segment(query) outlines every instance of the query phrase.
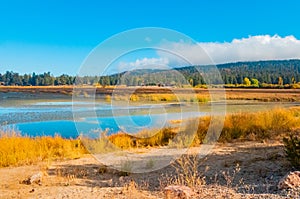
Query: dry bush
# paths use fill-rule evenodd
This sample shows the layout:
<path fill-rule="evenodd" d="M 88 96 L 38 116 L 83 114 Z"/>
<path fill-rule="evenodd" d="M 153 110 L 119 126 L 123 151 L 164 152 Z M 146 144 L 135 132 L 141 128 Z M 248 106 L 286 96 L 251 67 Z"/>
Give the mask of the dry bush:
<path fill-rule="evenodd" d="M 103 153 L 115 151 L 119 149 L 128 149 L 142 147 L 148 147 L 163 146 L 168 145 L 169 141 L 176 136 L 176 132 L 171 128 L 164 128 L 159 130 L 157 129 L 152 129 L 150 130 L 146 129 L 136 134 L 135 136 L 121 132 L 111 135 L 107 136 L 106 133 L 102 133 L 99 138 L 94 139 L 83 137 L 80 138 L 82 142 L 89 152 L 94 153 Z"/>
<path fill-rule="evenodd" d="M 133 147 L 133 142 L 132 137 L 134 137 L 130 135 L 125 133 L 119 133 L 111 135 L 108 138 L 110 142 L 114 144 L 116 146 L 120 148 L 125 149 Z"/>
<path fill-rule="evenodd" d="M 195 155 L 183 155 L 172 164 L 172 165 L 175 169 L 176 173 L 171 179 L 170 177 L 169 183 L 175 185 L 184 185 L 192 188 L 196 188 L 200 186 L 205 184 L 205 178 L 203 174 L 204 173 L 200 173 L 198 168 L 201 162 L 197 154 Z"/>
<path fill-rule="evenodd" d="M 108 132 L 103 132 L 98 138 L 94 139 L 82 136 L 82 134 L 79 138 L 82 144 L 83 144 L 87 151 L 93 154 L 99 154 L 103 153 L 112 152 L 116 150 L 116 148 L 109 140 L 107 135 L 105 134 Z"/>
<path fill-rule="evenodd" d="M 284 138 L 283 140 L 285 148 L 285 151 L 288 159 L 295 168 L 300 169 L 300 137 L 298 137 L 294 135 L 290 135 L 289 138 Z"/>
<path fill-rule="evenodd" d="M 136 144 L 135 146 L 158 146 L 164 146 L 169 144 L 169 141 L 175 137 L 176 133 L 172 128 L 167 128 L 169 127 L 158 130 L 156 129 L 149 130 L 145 130 L 141 132 L 138 133 L 136 138 Z"/>
<path fill-rule="evenodd" d="M 222 175 L 226 183 L 226 186 L 230 188 L 232 188 L 234 183 L 234 181 L 236 181 L 237 174 L 240 172 L 240 168 L 241 169 L 239 164 L 236 164 L 235 168 L 232 170 L 222 171 Z"/>
<path fill-rule="evenodd" d="M 80 137 L 80 139 L 83 144 L 90 153 L 104 153 L 117 151 L 121 149 L 129 149 L 143 147 L 147 147 L 164 146 L 168 144 L 170 139 L 172 139 L 177 133 L 171 128 L 164 128 L 159 130 L 155 129 L 148 130 L 146 129 L 140 132 L 135 136 L 121 132 L 111 135 L 107 136 L 105 131 L 103 134 L 102 132 L 100 137 L 95 139 L 84 137 Z"/>

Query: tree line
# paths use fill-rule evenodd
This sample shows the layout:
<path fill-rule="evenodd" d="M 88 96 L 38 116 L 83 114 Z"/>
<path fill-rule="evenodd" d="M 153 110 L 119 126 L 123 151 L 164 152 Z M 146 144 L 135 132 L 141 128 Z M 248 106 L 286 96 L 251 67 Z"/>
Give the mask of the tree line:
<path fill-rule="evenodd" d="M 42 74 L 36 74 L 36 73 L 20 75 L 21 74 L 11 71 L 7 71 L 6 73 L 2 74 L 0 72 L 0 82 L 2 85 L 9 86 L 40 86 L 61 85 L 72 85 L 74 82 L 74 77 L 64 74 L 57 77 L 54 77 L 50 72 L 46 72 Z"/>
<path fill-rule="evenodd" d="M 222 78 L 223 79 L 219 79 L 214 66 L 190 66 L 179 68 L 175 68 L 171 70 L 147 69 L 142 69 L 104 76 L 100 76 L 96 74 L 92 76 L 77 77 L 64 74 L 55 77 L 49 71 L 42 74 L 38 74 L 34 73 L 21 75 L 15 72 L 9 71 L 2 74 L 0 72 L 0 81 L 1 85 L 38 86 L 63 85 L 72 85 L 75 81 L 76 84 L 108 86 L 113 85 L 140 86 L 147 86 L 151 85 L 183 87 L 185 85 L 190 85 L 195 87 L 208 84 L 212 84 L 216 85 L 220 84 L 224 84 L 228 87 L 270 87 L 273 85 L 284 87 L 284 86 L 297 84 L 300 80 L 300 60 L 283 60 L 279 61 L 268 61 L 242 62 L 222 64 L 216 65 Z M 206 83 L 207 79 L 203 78 L 203 73 L 211 81 Z"/>
<path fill-rule="evenodd" d="M 188 84 L 195 87 L 207 84 L 212 84 L 216 85 L 223 84 L 227 87 L 292 87 L 292 85 L 296 85 L 300 86 L 299 81 L 300 83 L 300 60 L 272 60 L 270 61 L 240 62 L 234 63 L 221 64 L 214 66 L 190 66 L 168 70 L 148 69 L 138 70 L 107 76 L 100 77 L 99 82 L 102 85 L 113 85 L 120 84 L 128 86 L 157 85 L 162 85 L 182 87 Z M 216 67 L 218 70 L 219 74 L 216 73 Z M 202 77 L 206 76 L 206 78 Z"/>

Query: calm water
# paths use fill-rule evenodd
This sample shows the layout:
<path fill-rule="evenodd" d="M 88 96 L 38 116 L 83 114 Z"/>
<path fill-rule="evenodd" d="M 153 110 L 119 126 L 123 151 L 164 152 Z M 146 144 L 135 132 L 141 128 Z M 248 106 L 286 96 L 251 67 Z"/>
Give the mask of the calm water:
<path fill-rule="evenodd" d="M 122 131 L 131 133 L 135 133 L 140 131 L 146 128 L 148 129 L 165 127 L 170 125 L 168 121 L 174 119 L 184 119 L 203 115 L 205 113 L 193 112 L 182 113 L 184 114 L 176 113 L 172 113 L 167 116 L 164 114 L 155 114 L 150 116 L 146 115 L 121 116 L 113 117 L 87 118 L 83 121 L 77 121 L 77 122 L 65 120 L 45 121 L 38 122 L 16 123 L 18 124 L 5 125 L 5 128 L 15 129 L 21 132 L 22 135 L 38 136 L 43 135 L 47 135 L 52 136 L 58 134 L 66 138 L 76 138 L 80 134 L 87 135 L 90 137 L 96 137 L 102 132 L 106 130 L 110 134 Z M 132 124 L 124 124 L 124 122 L 130 120 Z M 121 124 L 118 122 L 121 121 Z"/>
<path fill-rule="evenodd" d="M 87 101 L 73 102 L 69 99 L 57 100 L 50 99 L 40 100 L 19 100 L 15 99 L 5 103 L 3 100 L 0 109 L 0 123 L 2 129 L 13 129 L 19 132 L 23 135 L 35 136 L 46 135 L 52 136 L 58 134 L 66 138 L 76 138 L 80 133 L 92 137 L 97 137 L 100 132 L 106 131 L 110 134 L 122 131 L 130 133 L 135 133 L 144 129 L 159 128 L 170 126 L 170 120 L 186 119 L 206 114 L 198 110 L 196 112 L 194 107 L 188 107 L 183 112 L 179 105 L 170 104 L 160 105 L 162 104 L 139 105 L 116 105 L 112 107 L 110 104 L 101 101 L 97 102 Z"/>
<path fill-rule="evenodd" d="M 0 103 L 0 124 L 2 129 L 14 129 L 18 131 L 23 135 L 35 136 L 46 135 L 52 136 L 58 134 L 67 138 L 74 138 L 81 134 L 87 135 L 91 137 L 97 137 L 101 132 L 106 131 L 110 134 L 122 131 L 131 133 L 135 133 L 146 128 L 154 128 L 159 129 L 166 126 L 171 126 L 170 121 L 190 118 L 200 116 L 207 114 L 213 114 L 218 113 L 218 106 L 222 107 L 222 105 L 216 105 L 215 113 L 210 113 L 211 107 L 209 104 L 199 106 L 195 104 L 147 104 L 143 105 L 139 104 L 118 104 L 113 106 L 103 101 L 97 101 L 85 100 L 72 102 L 72 99 L 66 97 L 54 98 L 48 97 L 41 98 L 22 98 L 19 94 L 8 99 L 3 93 Z M 227 112 L 254 111 L 264 110 L 280 106 L 288 107 L 298 105 L 294 103 L 280 103 L 244 102 L 240 101 L 238 102 L 227 102 Z"/>

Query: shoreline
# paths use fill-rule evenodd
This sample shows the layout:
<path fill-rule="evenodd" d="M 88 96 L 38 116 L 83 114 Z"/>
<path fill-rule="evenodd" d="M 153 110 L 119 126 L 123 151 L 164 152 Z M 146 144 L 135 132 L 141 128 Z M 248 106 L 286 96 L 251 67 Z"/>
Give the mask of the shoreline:
<path fill-rule="evenodd" d="M 26 87 L 22 86 L 0 86 L 0 98 L 6 94 L 14 95 L 18 95 L 18 93 L 22 93 L 22 95 L 30 97 L 38 98 L 47 96 L 52 95 L 57 98 L 72 98 L 74 92 L 77 92 L 75 97 L 82 98 L 90 98 L 94 96 L 101 98 L 112 94 L 122 96 L 131 94 L 140 95 L 160 96 L 177 94 L 182 95 L 192 95 L 196 94 L 202 97 L 205 101 L 210 99 L 210 93 L 217 97 L 226 97 L 226 100 L 252 100 L 268 102 L 300 102 L 300 89 L 285 89 L 245 88 L 230 88 L 220 89 L 216 88 L 210 89 L 192 88 L 194 89 L 178 88 L 156 87 L 132 87 L 116 88 L 110 87 L 106 88 L 90 86 L 75 87 L 71 86 L 30 86 Z M 158 99 L 161 101 L 163 99 Z"/>
<path fill-rule="evenodd" d="M 90 155 L 85 156 L 74 160 L 65 160 L 41 163 L 34 165 L 4 168 L 0 168 L 0 185 L 1 197 L 8 198 L 22 197 L 23 198 L 50 198 L 48 197 L 57 198 L 71 197 L 82 198 L 93 197 L 97 196 L 101 197 L 134 198 L 165 198 L 163 190 L 166 186 L 172 184 L 172 177 L 176 178 L 179 174 L 175 165 L 169 165 L 161 169 L 141 174 L 137 173 L 124 173 L 109 167 L 105 167 Z M 221 198 L 274 198 L 281 199 L 286 198 L 288 194 L 295 198 L 300 196 L 297 190 L 290 190 L 288 193 L 284 190 L 278 190 L 277 185 L 279 181 L 291 168 L 289 162 L 285 159 L 283 145 L 275 141 L 265 142 L 252 142 L 218 143 L 207 157 L 199 160 L 198 170 L 200 175 L 205 178 L 205 184 L 193 187 L 191 187 L 196 194 L 194 198 L 213 198 L 217 196 Z M 29 185 L 20 183 L 29 176 L 40 172 L 44 175 L 39 185 L 34 183 Z M 198 153 L 200 147 L 193 147 L 188 154 L 192 156 Z M 223 175 L 224 171 L 233 180 L 229 183 Z M 239 170 L 235 170 L 238 164 Z"/>

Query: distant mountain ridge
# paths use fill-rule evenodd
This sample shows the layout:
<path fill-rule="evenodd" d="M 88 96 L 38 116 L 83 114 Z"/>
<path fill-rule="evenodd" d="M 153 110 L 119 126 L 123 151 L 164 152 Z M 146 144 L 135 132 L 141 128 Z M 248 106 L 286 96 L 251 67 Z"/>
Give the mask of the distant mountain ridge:
<path fill-rule="evenodd" d="M 260 84 L 292 84 L 300 82 L 300 59 L 292 59 L 290 60 L 280 60 L 258 61 L 237 62 L 233 63 L 217 64 L 216 66 L 221 75 L 223 82 L 220 82 L 216 76 L 216 82 L 210 82 L 214 84 L 243 84 L 245 79 L 245 78 L 252 79 L 257 79 Z M 204 84 L 206 83 L 200 73 L 206 73 L 206 75 L 215 75 L 214 66 L 207 65 L 199 66 L 187 66 L 168 70 L 150 69 L 139 69 L 103 77 L 100 78 L 100 85 L 108 85 L 123 84 L 128 86 L 161 84 L 180 85 L 188 83 L 192 84 L 194 86 Z M 283 82 L 278 82 L 280 78 Z"/>
<path fill-rule="evenodd" d="M 17 73 L 9 71 L 0 75 L 0 84 L 3 85 L 41 86 L 56 85 L 71 85 L 75 82 L 79 84 L 93 85 L 97 84 L 102 86 L 113 85 L 139 86 L 156 85 L 163 86 L 167 85 L 181 87 L 188 84 L 194 86 L 204 85 L 208 83 L 204 81 L 203 74 L 211 80 L 210 84 L 226 84 L 227 86 L 234 85 L 242 85 L 260 87 L 264 87 L 269 84 L 274 84 L 282 86 L 287 85 L 292 85 L 300 82 L 300 59 L 292 59 L 290 60 L 280 60 L 258 61 L 237 62 L 233 63 L 219 64 L 215 66 L 207 65 L 188 66 L 170 69 L 165 69 L 161 70 L 156 68 L 152 69 L 141 69 L 100 77 L 95 74 L 94 76 L 76 77 L 64 74 L 57 77 L 55 77 L 48 72 L 41 74 L 34 74 L 36 73 L 20 75 Z M 216 74 L 217 71 L 220 75 Z"/>

